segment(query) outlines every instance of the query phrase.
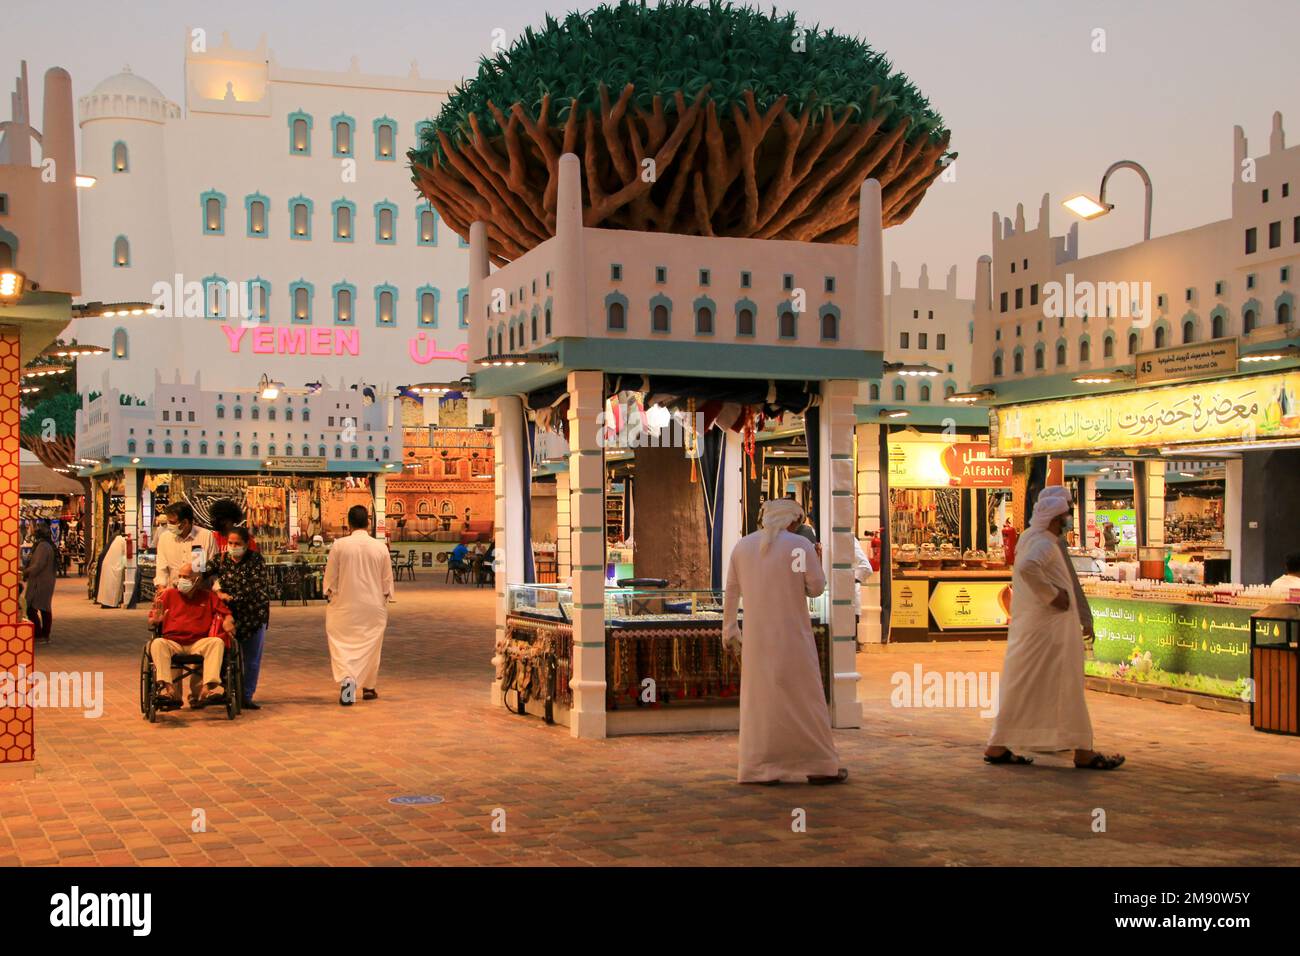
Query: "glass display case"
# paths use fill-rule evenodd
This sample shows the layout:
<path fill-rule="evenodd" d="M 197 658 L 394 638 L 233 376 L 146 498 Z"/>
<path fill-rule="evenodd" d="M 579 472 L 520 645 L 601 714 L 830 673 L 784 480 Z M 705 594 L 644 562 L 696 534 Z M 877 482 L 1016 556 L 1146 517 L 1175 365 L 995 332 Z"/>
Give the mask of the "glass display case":
<path fill-rule="evenodd" d="M 607 627 L 651 626 L 664 623 L 679 624 L 701 623 L 722 626 L 724 593 L 720 590 L 700 589 L 696 590 L 609 587 L 605 589 L 604 614 Z M 573 604 L 572 588 L 560 585 L 529 584 L 506 586 L 507 614 L 565 622 L 571 621 Z M 815 625 L 826 620 L 826 593 L 817 597 L 808 599 L 809 612 Z M 743 602 L 739 613 L 743 620 Z"/>
<path fill-rule="evenodd" d="M 740 698 L 740 661 L 722 646 L 724 592 L 710 589 L 688 590 L 612 586 L 604 591 L 606 708 L 611 710 L 690 705 L 735 705 Z M 503 666 L 499 675 L 510 706 L 522 714 L 529 699 L 543 702 L 548 721 L 554 704 L 571 707 L 573 594 L 570 586 L 529 584 L 506 586 L 507 617 L 505 639 L 497 650 Z M 830 648 L 827 595 L 807 599 L 825 692 L 829 701 L 830 675 Z M 739 615 L 743 630 L 743 605 Z"/>

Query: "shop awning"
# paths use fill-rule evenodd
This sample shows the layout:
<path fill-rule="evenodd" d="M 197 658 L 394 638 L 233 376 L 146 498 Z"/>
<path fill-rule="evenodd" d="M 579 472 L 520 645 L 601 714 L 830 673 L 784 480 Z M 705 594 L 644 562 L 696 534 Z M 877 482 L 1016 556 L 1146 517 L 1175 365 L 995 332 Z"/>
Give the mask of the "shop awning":
<path fill-rule="evenodd" d="M 84 488 L 79 482 L 53 471 L 41 463 L 23 460 L 20 465 L 20 495 L 84 495 Z"/>

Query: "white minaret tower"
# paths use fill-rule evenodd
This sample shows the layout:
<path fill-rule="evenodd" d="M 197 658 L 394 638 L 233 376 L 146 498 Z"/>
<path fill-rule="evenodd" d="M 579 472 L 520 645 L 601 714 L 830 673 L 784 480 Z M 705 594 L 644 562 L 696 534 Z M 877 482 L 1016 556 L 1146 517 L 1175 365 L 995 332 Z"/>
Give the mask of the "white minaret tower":
<path fill-rule="evenodd" d="M 172 282 L 175 263 L 167 178 L 166 124 L 181 117 L 180 108 L 151 83 L 124 67 L 122 72 L 105 80 L 78 101 L 81 133 L 81 171 L 97 178 L 93 188 L 80 190 L 81 263 L 85 296 L 104 302 L 151 300 L 154 282 Z M 170 357 L 158 351 L 169 347 L 163 319 L 132 318 L 128 319 L 80 319 L 66 335 L 76 335 L 80 341 L 110 347 L 137 356 L 143 348 L 165 363 Z M 113 370 L 127 367 L 111 355 L 79 360 L 79 389 L 100 388 L 106 369 L 114 386 L 131 393 L 133 383 L 115 380 Z"/>

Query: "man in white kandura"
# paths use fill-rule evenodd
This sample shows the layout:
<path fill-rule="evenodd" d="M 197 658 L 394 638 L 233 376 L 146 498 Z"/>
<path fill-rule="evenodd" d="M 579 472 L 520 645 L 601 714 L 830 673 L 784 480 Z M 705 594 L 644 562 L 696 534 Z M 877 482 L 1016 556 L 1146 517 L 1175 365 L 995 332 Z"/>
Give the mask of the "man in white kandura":
<path fill-rule="evenodd" d="M 759 517 L 760 530 L 741 539 L 730 555 L 724 605 L 724 645 L 742 657 L 738 782 L 773 785 L 785 780 L 823 784 L 843 783 L 849 772 L 842 768 L 832 737 L 829 709 L 825 697 L 806 598 L 821 595 L 827 584 L 817 547 L 796 532 L 803 520 L 802 507 L 791 499 L 772 499 L 763 504 Z M 737 612 L 744 597 L 744 630 L 742 634 Z"/>
<path fill-rule="evenodd" d="M 1079 602 L 1083 599 L 1059 542 L 1072 507 L 1067 489 L 1054 486 L 1043 489 L 1035 504 L 1029 529 L 1018 539 L 1013 570 L 1011 620 L 999 690 L 999 708 L 984 756 L 987 763 L 1025 765 L 1033 762 L 1014 750 L 1050 752 L 1073 750 L 1076 768 L 1111 770 L 1125 762 L 1122 755 L 1107 756 L 1093 751 L 1093 735 L 1084 689 L 1084 647 Z"/>
<path fill-rule="evenodd" d="M 369 513 L 363 505 L 355 505 L 348 512 L 349 536 L 335 541 L 329 551 L 323 586 L 328 602 L 325 621 L 334 680 L 340 684 L 340 705 L 354 704 L 357 685 L 363 689 L 363 699 L 372 700 L 378 697 L 376 686 L 383 640 L 388 614 L 387 603 L 393 591 L 392 562 L 386 545 L 369 534 Z"/>

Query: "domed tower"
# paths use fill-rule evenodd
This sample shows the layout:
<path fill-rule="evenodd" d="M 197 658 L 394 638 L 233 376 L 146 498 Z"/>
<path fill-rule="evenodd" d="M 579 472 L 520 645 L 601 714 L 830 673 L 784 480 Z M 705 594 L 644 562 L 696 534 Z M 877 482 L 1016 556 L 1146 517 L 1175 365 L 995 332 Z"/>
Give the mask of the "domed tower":
<path fill-rule="evenodd" d="M 95 187 L 81 191 L 81 258 L 84 289 L 98 301 L 151 301 L 154 282 L 172 282 L 175 260 L 169 203 L 165 124 L 181 118 L 180 108 L 151 83 L 125 67 L 122 72 L 106 79 L 79 100 L 79 123 L 81 130 L 81 170 L 97 179 Z M 167 319 L 92 319 L 79 320 L 72 332 L 82 341 L 114 347 L 120 361 L 146 342 L 159 340 L 155 326 Z M 103 370 L 113 368 L 113 354 L 97 359 L 83 359 L 79 364 L 80 388 L 101 388 Z"/>

